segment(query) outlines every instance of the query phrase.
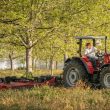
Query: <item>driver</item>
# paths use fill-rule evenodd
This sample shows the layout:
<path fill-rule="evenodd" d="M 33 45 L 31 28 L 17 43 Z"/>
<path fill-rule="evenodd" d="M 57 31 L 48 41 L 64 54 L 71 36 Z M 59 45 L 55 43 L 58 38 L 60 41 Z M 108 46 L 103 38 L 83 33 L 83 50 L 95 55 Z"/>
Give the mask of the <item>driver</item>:
<path fill-rule="evenodd" d="M 99 58 L 97 57 L 96 56 L 97 48 L 91 45 L 91 43 L 86 43 L 85 55 L 88 56 L 93 65 L 94 68 L 96 68 L 96 60 Z"/>

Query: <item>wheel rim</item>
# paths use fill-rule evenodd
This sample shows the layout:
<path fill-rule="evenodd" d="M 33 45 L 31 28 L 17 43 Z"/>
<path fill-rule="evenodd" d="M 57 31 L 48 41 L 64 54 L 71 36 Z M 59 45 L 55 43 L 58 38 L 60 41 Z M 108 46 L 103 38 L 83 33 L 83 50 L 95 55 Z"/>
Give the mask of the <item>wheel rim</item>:
<path fill-rule="evenodd" d="M 108 88 L 110 88 L 110 73 L 106 73 L 104 77 L 104 85 Z"/>
<path fill-rule="evenodd" d="M 75 85 L 79 78 L 78 71 L 79 70 L 75 69 L 73 67 L 71 68 L 67 71 L 66 79 L 67 83 L 71 86 L 75 86 Z"/>

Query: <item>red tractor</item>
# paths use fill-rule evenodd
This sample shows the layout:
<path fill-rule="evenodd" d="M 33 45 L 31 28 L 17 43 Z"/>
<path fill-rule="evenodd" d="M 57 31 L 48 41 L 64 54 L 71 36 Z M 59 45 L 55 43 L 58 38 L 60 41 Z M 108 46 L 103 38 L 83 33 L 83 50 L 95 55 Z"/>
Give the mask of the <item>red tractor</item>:
<path fill-rule="evenodd" d="M 67 87 L 74 87 L 79 80 L 85 81 L 87 84 L 88 82 L 95 85 L 96 83 L 96 85 L 100 85 L 100 87 L 105 88 L 110 88 L 110 54 L 107 53 L 107 46 L 106 48 L 107 41 L 107 37 L 103 36 L 96 37 L 92 36 L 86 36 L 84 37 L 76 37 L 76 40 L 78 40 L 77 44 L 79 45 L 79 50 L 78 52 L 80 57 L 76 57 L 68 58 L 65 62 L 63 76 L 64 81 L 64 85 Z M 93 46 L 96 46 L 96 41 L 105 41 L 103 42 L 104 44 L 104 52 L 98 53 L 97 54 L 98 59 L 96 61 L 96 65 L 97 65 L 95 69 L 93 65 L 93 64 L 88 57 L 89 56 L 83 55 L 82 54 L 82 45 L 83 47 L 82 42 L 84 40 L 90 40 L 88 41 L 92 40 Z"/>

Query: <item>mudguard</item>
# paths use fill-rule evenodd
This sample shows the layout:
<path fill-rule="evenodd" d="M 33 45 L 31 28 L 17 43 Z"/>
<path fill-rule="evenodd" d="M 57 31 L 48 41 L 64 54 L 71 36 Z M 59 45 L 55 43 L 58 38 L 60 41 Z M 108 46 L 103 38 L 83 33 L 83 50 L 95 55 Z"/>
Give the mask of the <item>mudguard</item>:
<path fill-rule="evenodd" d="M 93 74 L 94 70 L 94 69 L 90 61 L 87 59 L 76 57 L 72 57 L 70 60 L 70 58 L 65 61 L 65 65 L 66 64 L 73 60 L 78 60 L 76 61 L 81 62 L 85 69 L 86 69 L 88 75 L 89 74 Z"/>
<path fill-rule="evenodd" d="M 103 69 L 104 67 L 108 67 L 109 66 L 110 68 L 110 63 L 106 64 L 105 64 L 100 68 Z"/>

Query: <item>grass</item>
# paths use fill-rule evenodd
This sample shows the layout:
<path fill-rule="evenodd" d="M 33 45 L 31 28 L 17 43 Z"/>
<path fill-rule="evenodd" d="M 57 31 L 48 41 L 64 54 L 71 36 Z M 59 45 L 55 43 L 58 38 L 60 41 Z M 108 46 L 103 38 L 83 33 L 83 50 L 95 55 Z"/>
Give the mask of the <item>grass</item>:
<path fill-rule="evenodd" d="M 79 86 L 76 88 L 67 88 L 69 89 L 62 87 L 53 87 L 43 86 L 45 87 L 34 88 L 30 90 L 14 90 L 0 91 L 0 110 L 110 110 L 110 91 L 109 89 L 95 90 L 91 89 L 88 87 Z M 10 71 L 3 71 L 3 73 L 1 72 L 0 71 L 1 76 L 3 76 L 7 75 Z M 12 72 L 12 75 L 16 73 L 17 75 L 21 73 L 19 72 L 25 73 L 22 71 L 14 71 L 16 72 Z M 40 71 L 39 74 L 41 73 L 42 74 L 46 72 Z M 2 74 L 6 74 L 4 75 Z"/>

